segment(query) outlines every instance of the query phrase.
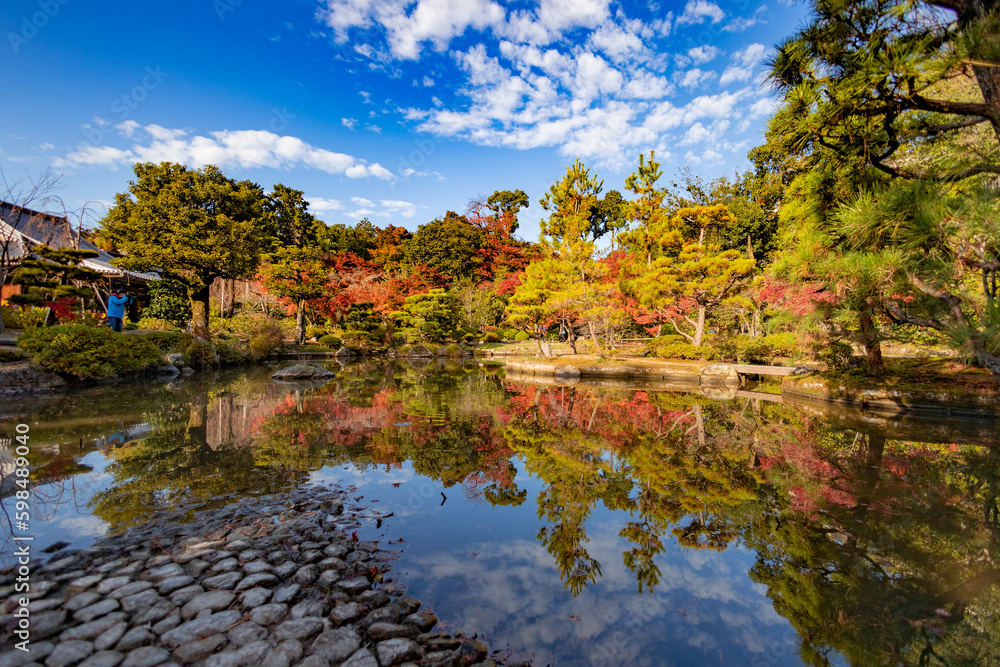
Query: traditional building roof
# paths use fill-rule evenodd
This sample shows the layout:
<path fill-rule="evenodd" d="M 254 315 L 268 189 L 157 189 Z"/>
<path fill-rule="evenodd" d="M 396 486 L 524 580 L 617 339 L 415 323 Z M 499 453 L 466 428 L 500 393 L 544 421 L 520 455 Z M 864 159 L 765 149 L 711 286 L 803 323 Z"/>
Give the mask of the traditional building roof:
<path fill-rule="evenodd" d="M 84 259 L 81 263 L 85 267 L 99 272 L 110 277 L 124 277 L 141 281 L 157 280 L 160 276 L 151 272 L 144 273 L 126 270 L 113 265 L 114 255 L 102 250 L 85 239 L 81 238 L 66 217 L 24 208 L 0 200 L 0 243 L 10 238 L 7 256 L 9 261 L 16 261 L 27 255 L 32 247 L 43 244 L 57 249 L 74 248 L 98 252 L 98 257 Z"/>

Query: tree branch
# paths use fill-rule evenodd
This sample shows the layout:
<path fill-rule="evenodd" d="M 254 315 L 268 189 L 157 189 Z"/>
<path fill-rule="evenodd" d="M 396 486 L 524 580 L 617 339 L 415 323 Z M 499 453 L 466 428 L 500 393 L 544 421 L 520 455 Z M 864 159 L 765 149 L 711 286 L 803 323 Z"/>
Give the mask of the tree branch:
<path fill-rule="evenodd" d="M 673 318 L 669 318 L 669 320 L 674 327 L 677 332 L 686 339 L 689 343 L 693 344 L 693 337 L 681 331 L 676 323 Z"/>
<path fill-rule="evenodd" d="M 946 328 L 944 324 L 937 320 L 912 315 L 906 312 L 896 304 L 887 300 L 882 304 L 892 317 L 900 321 L 927 328 L 932 328 L 938 330 L 943 330 Z"/>

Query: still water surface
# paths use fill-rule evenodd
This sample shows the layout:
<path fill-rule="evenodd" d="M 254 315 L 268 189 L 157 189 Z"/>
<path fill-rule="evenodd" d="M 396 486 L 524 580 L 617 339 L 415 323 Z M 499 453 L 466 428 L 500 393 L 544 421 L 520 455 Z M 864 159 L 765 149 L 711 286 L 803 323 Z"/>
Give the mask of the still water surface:
<path fill-rule="evenodd" d="M 178 507 L 197 509 L 312 482 L 346 486 L 370 517 L 357 532 L 398 553 L 393 582 L 434 610 L 445 626 L 479 634 L 507 656 L 541 665 L 781 665 L 998 664 L 1000 636 L 1000 449 L 993 445 L 995 424 L 899 423 L 821 416 L 773 402 L 748 399 L 712 400 L 698 393 L 527 383 L 505 378 L 498 368 L 370 363 L 348 366 L 323 386 L 283 385 L 270 380 L 270 368 L 163 384 L 96 389 L 64 396 L 5 403 L 0 409 L 0 437 L 10 436 L 19 421 L 30 424 L 36 498 L 32 525 L 38 548 L 62 539 L 83 547 L 97 535 L 145 521 L 157 510 Z M 4 486 L 4 508 L 10 513 L 10 488 Z"/>

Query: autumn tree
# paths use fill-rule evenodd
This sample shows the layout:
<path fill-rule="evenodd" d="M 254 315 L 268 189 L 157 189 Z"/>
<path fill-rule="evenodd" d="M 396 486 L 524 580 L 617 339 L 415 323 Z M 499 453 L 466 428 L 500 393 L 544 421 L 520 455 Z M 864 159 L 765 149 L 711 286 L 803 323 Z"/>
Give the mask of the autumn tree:
<path fill-rule="evenodd" d="M 174 163 L 165 162 L 160 164 L 140 163 L 134 166 L 136 180 L 130 181 L 128 191 L 116 195 L 114 205 L 101 221 L 101 234 L 126 256 L 114 261 L 121 268 L 139 271 L 154 271 L 185 284 L 192 307 L 194 328 L 205 333 L 208 326 L 209 288 L 215 278 L 247 279 L 253 276 L 258 267 L 261 253 L 268 241 L 262 221 L 264 194 L 259 186 L 248 181 L 238 182 L 228 178 L 216 167 L 210 165 L 198 170 Z"/>
<path fill-rule="evenodd" d="M 327 289 L 327 278 L 328 270 L 318 249 L 314 246 L 299 247 L 295 245 L 281 246 L 269 256 L 261 271 L 265 288 L 271 293 L 292 303 L 296 309 L 296 338 L 299 345 L 305 341 L 307 303 L 323 296 Z"/>

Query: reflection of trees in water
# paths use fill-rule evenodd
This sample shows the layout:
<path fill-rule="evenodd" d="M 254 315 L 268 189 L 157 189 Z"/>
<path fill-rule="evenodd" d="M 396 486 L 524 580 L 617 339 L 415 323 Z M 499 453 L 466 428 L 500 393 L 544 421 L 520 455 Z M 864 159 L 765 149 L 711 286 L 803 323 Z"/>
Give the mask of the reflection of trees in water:
<path fill-rule="evenodd" d="M 801 655 L 808 664 L 828 664 L 837 652 L 855 665 L 910 664 L 1000 664 L 995 643 L 1000 634 L 997 497 L 1000 489 L 1000 449 L 972 446 L 938 445 L 891 441 L 875 433 L 834 432 L 778 406 L 742 401 L 714 404 L 692 396 L 511 385 L 512 398 L 499 412 L 509 446 L 525 459 L 525 467 L 546 483 L 538 499 L 539 515 L 547 524 L 537 536 L 554 558 L 567 587 L 575 594 L 600 577 L 601 565 L 587 551 L 586 522 L 597 503 L 629 513 L 620 534 L 631 546 L 622 554 L 625 565 L 635 573 L 639 591 L 656 587 L 660 575 L 656 562 L 668 533 L 683 547 L 721 549 L 738 540 L 758 553 L 750 578 L 765 585 L 777 611 L 790 620 L 801 636 Z"/>

